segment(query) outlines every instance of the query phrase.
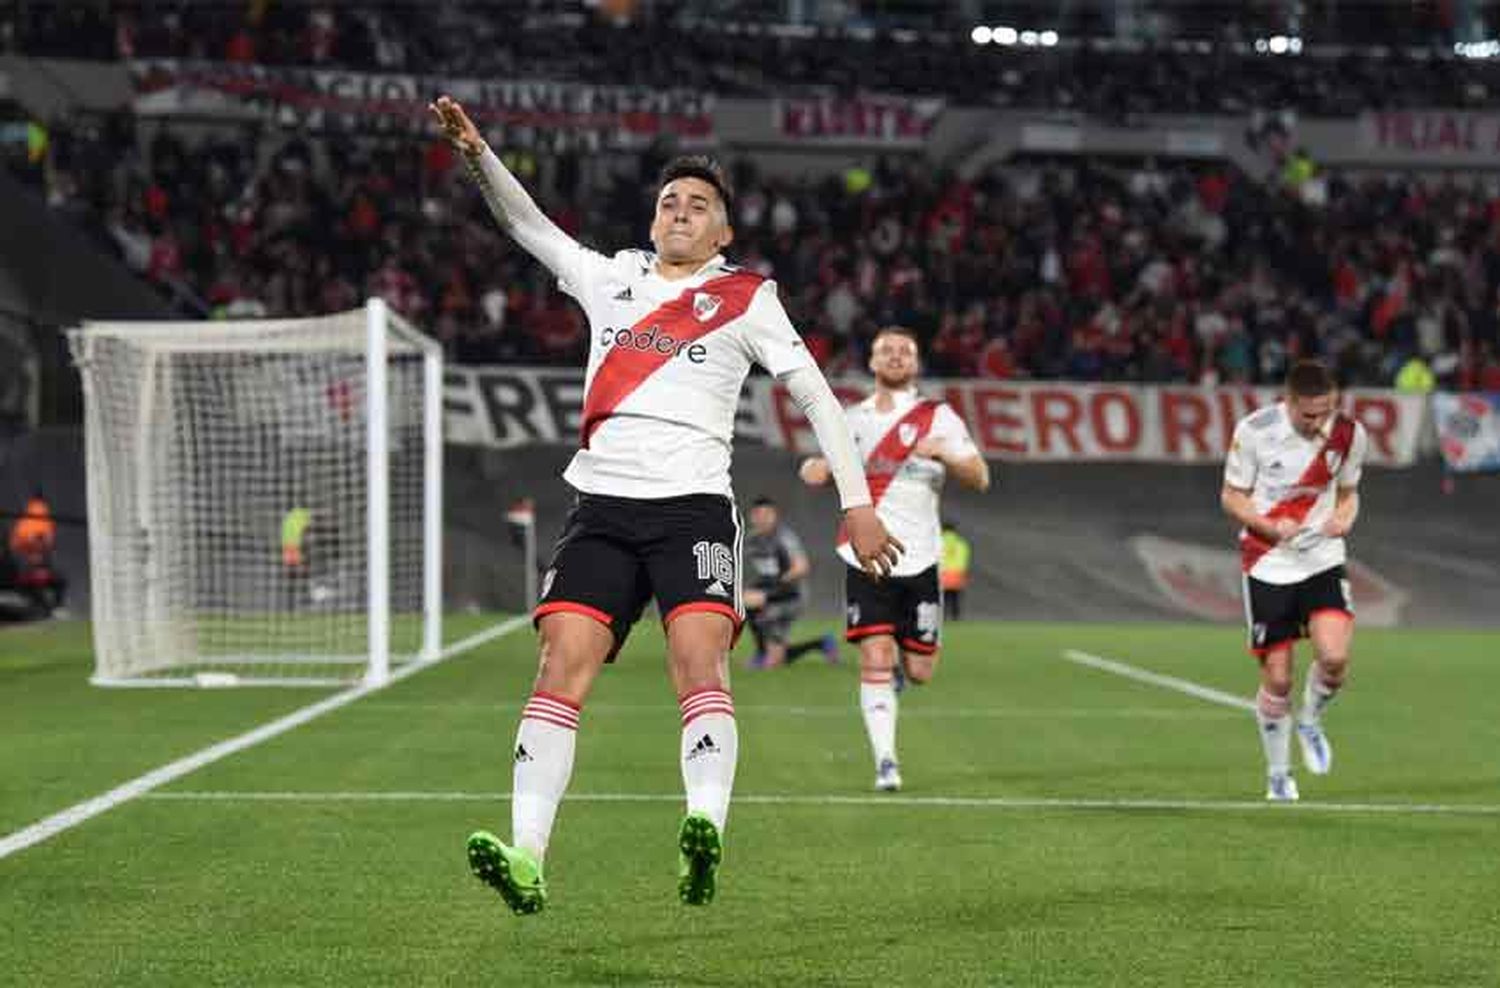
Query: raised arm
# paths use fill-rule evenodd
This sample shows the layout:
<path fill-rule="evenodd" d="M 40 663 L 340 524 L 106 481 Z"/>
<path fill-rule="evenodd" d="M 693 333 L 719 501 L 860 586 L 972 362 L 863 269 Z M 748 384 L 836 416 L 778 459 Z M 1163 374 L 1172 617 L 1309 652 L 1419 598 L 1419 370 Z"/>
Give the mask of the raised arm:
<path fill-rule="evenodd" d="M 578 243 L 547 217 L 525 189 L 488 146 L 478 129 L 458 102 L 444 94 L 429 106 L 450 143 L 461 153 L 496 222 L 522 247 L 562 279 L 569 276 L 571 263 L 582 249 Z"/>

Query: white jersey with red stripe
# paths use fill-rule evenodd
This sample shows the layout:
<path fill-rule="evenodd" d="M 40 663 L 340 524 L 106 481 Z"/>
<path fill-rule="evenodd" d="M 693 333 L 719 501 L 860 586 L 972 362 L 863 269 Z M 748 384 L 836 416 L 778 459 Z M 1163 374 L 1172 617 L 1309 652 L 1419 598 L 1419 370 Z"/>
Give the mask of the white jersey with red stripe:
<path fill-rule="evenodd" d="M 878 515 L 890 533 L 906 547 L 891 575 L 908 576 L 919 574 L 938 563 L 941 553 L 940 497 L 946 478 L 946 469 L 940 461 L 906 452 L 925 437 L 941 441 L 947 454 L 962 459 L 979 453 L 961 417 L 946 402 L 936 401 L 929 421 L 920 427 L 909 420 L 922 400 L 914 388 L 892 393 L 892 408 L 880 411 L 875 394 L 844 409 L 870 481 Z M 872 464 L 872 457 L 885 444 L 899 449 L 900 462 Z M 860 565 L 849 543 L 841 541 L 837 552 L 851 567 Z M 891 471 L 888 484 L 882 486 L 875 475 L 882 470 Z M 908 429 L 913 430 L 905 436 L 896 434 Z"/>
<path fill-rule="evenodd" d="M 610 258 L 577 244 L 564 252 L 557 272 L 561 288 L 580 302 L 591 324 L 580 447 L 563 476 L 577 491 L 651 499 L 695 493 L 732 495 L 729 471 L 733 430 L 741 388 L 754 362 L 776 376 L 816 365 L 779 302 L 774 282 L 731 265 L 717 255 L 689 278 L 669 280 L 657 274 L 654 252 L 624 249 Z"/>
<path fill-rule="evenodd" d="M 1342 415 L 1333 416 L 1318 435 L 1308 439 L 1296 430 L 1284 402 L 1255 411 L 1237 424 L 1226 462 L 1223 482 L 1232 487 L 1249 491 L 1255 511 L 1264 516 L 1293 518 L 1303 529 L 1292 538 L 1272 546 L 1243 529 L 1240 538 L 1245 572 L 1258 581 L 1281 585 L 1297 583 L 1346 561 L 1345 539 L 1325 536 L 1319 529 L 1333 516 L 1337 490 L 1357 488 L 1368 448 L 1368 436 L 1362 425 Z"/>

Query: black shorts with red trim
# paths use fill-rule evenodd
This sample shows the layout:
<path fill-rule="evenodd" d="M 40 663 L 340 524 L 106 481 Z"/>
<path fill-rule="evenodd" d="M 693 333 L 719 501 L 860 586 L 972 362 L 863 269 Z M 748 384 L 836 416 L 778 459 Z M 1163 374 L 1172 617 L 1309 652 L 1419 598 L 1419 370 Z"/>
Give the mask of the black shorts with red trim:
<path fill-rule="evenodd" d="M 740 584 L 741 523 L 733 500 L 713 494 L 693 494 L 661 499 L 639 499 L 580 493 L 564 524 L 543 579 L 534 621 L 552 612 L 571 611 L 588 615 L 608 626 L 616 639 L 611 662 L 650 599 L 655 598 L 664 625 L 683 612 L 706 611 L 722 613 L 733 621 L 737 637 L 744 615 Z"/>
<path fill-rule="evenodd" d="M 1277 647 L 1307 636 L 1309 618 L 1321 611 L 1340 612 L 1352 619 L 1353 609 L 1345 565 L 1338 565 L 1299 582 L 1290 584 L 1272 584 L 1246 576 L 1243 582 L 1251 652 L 1261 655 Z"/>
<path fill-rule="evenodd" d="M 935 654 L 941 645 L 942 600 L 937 565 L 917 574 L 875 580 L 858 567 L 846 566 L 846 640 L 853 642 L 876 635 L 885 634 L 894 636 L 902 650 L 923 654 Z"/>

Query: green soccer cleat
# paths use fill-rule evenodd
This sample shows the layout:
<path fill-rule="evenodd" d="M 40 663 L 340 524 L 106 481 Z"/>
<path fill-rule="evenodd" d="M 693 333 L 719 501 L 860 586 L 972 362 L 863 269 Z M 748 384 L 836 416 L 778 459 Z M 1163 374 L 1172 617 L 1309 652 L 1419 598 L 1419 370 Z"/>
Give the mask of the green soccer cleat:
<path fill-rule="evenodd" d="M 526 851 L 505 845 L 489 832 L 479 830 L 469 837 L 467 843 L 467 855 L 470 868 L 475 876 L 496 890 L 510 909 L 519 916 L 541 912 L 547 901 L 546 884 L 540 864 Z"/>
<path fill-rule="evenodd" d="M 681 900 L 687 905 L 707 905 L 713 900 L 716 890 L 716 871 L 722 859 L 722 846 L 718 828 L 706 815 L 694 811 L 684 818 L 679 831 L 679 874 L 678 889 Z"/>

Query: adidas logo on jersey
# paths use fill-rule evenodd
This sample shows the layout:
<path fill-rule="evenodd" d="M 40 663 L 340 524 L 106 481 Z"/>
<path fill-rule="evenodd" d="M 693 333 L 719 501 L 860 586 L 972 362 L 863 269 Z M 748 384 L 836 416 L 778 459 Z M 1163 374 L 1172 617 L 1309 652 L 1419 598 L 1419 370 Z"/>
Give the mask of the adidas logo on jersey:
<path fill-rule="evenodd" d="M 723 597 L 727 597 L 728 593 L 720 580 L 714 580 L 709 584 L 705 590 L 706 594 Z"/>
<path fill-rule="evenodd" d="M 633 293 L 630 286 L 626 286 L 625 288 L 613 296 L 614 301 L 633 301 Z"/>
<path fill-rule="evenodd" d="M 719 749 L 709 735 L 705 733 L 698 740 L 694 746 L 686 755 L 686 760 L 690 761 L 702 756 L 712 754 L 719 754 Z"/>
<path fill-rule="evenodd" d="M 527 751 L 523 745 L 518 745 L 514 754 L 514 761 L 517 763 L 530 762 L 534 760 L 532 756 Z"/>

